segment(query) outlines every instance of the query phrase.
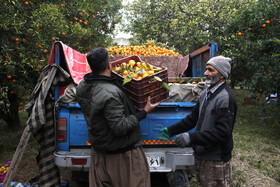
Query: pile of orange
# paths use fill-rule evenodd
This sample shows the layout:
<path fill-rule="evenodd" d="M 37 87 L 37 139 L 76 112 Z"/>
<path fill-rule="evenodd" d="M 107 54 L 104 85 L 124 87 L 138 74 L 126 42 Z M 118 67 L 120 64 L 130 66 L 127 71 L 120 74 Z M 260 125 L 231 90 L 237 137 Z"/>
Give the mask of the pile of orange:
<path fill-rule="evenodd" d="M 1 166 L 0 169 L 0 174 L 3 174 L 8 171 L 9 167 L 9 165 L 3 165 L 5 166 Z"/>
<path fill-rule="evenodd" d="M 127 62 L 128 63 L 124 62 L 119 65 L 113 67 L 112 69 L 117 73 L 126 78 L 139 80 L 146 77 L 154 74 L 162 70 L 160 67 L 156 68 L 149 64 L 145 62 L 137 62 L 134 60 L 130 60 Z"/>
<path fill-rule="evenodd" d="M 158 45 L 147 45 L 149 46 L 144 45 L 141 45 L 137 46 L 113 46 L 108 48 L 108 51 L 110 55 L 122 55 L 126 56 L 129 55 L 148 56 L 179 56 L 179 53 L 177 53 L 171 50 L 157 46 Z"/>

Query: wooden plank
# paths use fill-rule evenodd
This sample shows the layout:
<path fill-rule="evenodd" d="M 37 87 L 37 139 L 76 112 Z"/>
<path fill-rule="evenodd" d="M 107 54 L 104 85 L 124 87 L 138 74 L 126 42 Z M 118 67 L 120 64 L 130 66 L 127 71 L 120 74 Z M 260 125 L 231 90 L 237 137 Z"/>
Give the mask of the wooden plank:
<path fill-rule="evenodd" d="M 210 50 L 211 46 L 211 44 L 208 44 L 204 46 L 191 53 L 190 56 L 191 58 L 197 55 L 201 54 L 206 51 L 209 50 Z M 209 52 L 210 54 L 210 51 Z"/>
<path fill-rule="evenodd" d="M 31 133 L 28 126 L 27 125 L 21 137 L 20 143 L 19 143 L 17 148 L 13 156 L 11 163 L 4 180 L 2 184 L 2 187 L 10 187 L 11 183 L 12 180 L 15 175 L 17 168 L 20 162 L 27 144 L 29 140 Z"/>

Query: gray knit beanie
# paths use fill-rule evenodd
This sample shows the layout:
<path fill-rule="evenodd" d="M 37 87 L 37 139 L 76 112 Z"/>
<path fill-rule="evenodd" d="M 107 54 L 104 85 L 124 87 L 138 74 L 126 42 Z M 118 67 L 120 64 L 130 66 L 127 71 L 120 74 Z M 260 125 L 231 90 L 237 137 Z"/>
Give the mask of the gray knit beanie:
<path fill-rule="evenodd" d="M 232 62 L 231 58 L 226 57 L 222 56 L 217 56 L 212 58 L 205 64 L 207 65 L 211 65 L 217 69 L 225 78 L 228 78 L 229 75 L 231 70 L 231 62 Z"/>

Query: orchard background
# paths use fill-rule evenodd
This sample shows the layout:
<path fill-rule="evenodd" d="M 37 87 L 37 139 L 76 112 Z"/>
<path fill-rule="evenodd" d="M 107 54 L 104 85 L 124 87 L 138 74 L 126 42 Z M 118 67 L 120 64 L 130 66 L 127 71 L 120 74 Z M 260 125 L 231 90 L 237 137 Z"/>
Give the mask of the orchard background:
<path fill-rule="evenodd" d="M 280 16 L 280 1 L 268 0 L 259 1 L 253 0 L 222 0 L 218 1 L 196 0 L 181 1 L 177 0 L 167 1 L 145 0 L 136 0 L 123 7 L 120 0 L 79 1 L 81 0 L 55 1 L 39 0 L 41 1 L 1 0 L 0 35 L 0 76 L 1 80 L 0 95 L 0 118 L 7 122 L 9 129 L 20 125 L 19 116 L 19 111 L 23 110 L 25 102 L 35 86 L 38 76 L 48 60 L 51 47 L 54 41 L 60 41 L 84 54 L 93 48 L 101 46 L 107 48 L 115 46 L 112 39 L 117 25 L 121 23 L 123 30 L 131 32 L 132 36 L 130 45 L 135 46 L 159 44 L 185 56 L 191 52 L 210 42 L 217 42 L 219 47 L 219 54 L 231 57 L 234 63 L 230 80 L 233 87 L 238 85 L 251 91 L 250 96 L 259 104 L 262 111 L 263 123 L 269 126 L 279 126 L 280 120 L 279 112 L 280 108 L 279 100 L 274 103 L 267 104 L 265 98 L 275 93 L 279 94 L 280 87 L 279 60 L 280 46 L 279 42 L 280 36 L 279 28 Z M 124 24 L 120 11 L 122 7 L 126 10 L 124 14 L 128 21 Z"/>
<path fill-rule="evenodd" d="M 20 125 L 18 111 L 23 109 L 28 96 L 32 91 L 35 85 L 40 72 L 48 61 L 51 47 L 54 41 L 60 41 L 82 53 L 88 52 L 91 49 L 100 46 L 108 46 L 112 41 L 111 33 L 112 34 L 116 24 L 120 22 L 120 16 L 119 11 L 122 5 L 120 0 L 108 1 L 109 0 L 87 1 L 76 0 L 62 1 L 56 1 L 42 0 L 38 1 L 8 0 L 1 0 L 0 35 L 1 56 L 0 71 L 1 84 L 0 93 L 0 119 L 4 119 L 10 128 L 16 127 Z"/>

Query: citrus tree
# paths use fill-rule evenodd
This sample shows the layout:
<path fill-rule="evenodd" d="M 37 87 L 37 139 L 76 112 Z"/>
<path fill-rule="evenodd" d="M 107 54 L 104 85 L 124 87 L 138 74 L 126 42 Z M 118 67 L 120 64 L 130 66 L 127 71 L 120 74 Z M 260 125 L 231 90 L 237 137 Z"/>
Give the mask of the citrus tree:
<path fill-rule="evenodd" d="M 228 42 L 229 49 L 224 51 L 224 54 L 233 58 L 234 63 L 232 73 L 232 80 L 239 83 L 241 86 L 248 87 L 251 91 L 251 95 L 257 102 L 261 106 L 263 117 L 265 124 L 275 126 L 280 123 L 280 119 L 279 115 L 280 109 L 280 101 L 279 99 L 274 103 L 267 104 L 267 99 L 273 94 L 278 94 L 278 99 L 280 92 L 280 73 L 279 75 L 280 67 L 280 58 L 278 54 L 280 53 L 280 46 L 279 42 L 280 36 L 280 1 L 270 0 L 263 1 L 257 1 L 238 13 L 233 21 L 228 26 L 227 32 L 231 37 L 233 39 Z"/>
<path fill-rule="evenodd" d="M 218 1 L 198 0 L 186 0 L 188 1 L 174 0 L 170 1 L 166 0 L 161 1 L 157 0 L 136 0 L 126 6 L 128 24 L 123 28 L 127 31 L 131 31 L 133 38 L 133 42 L 138 42 L 143 43 L 147 40 L 155 40 L 158 42 L 165 43 L 170 46 L 174 46 L 179 53 L 185 55 L 193 51 L 210 42 L 217 42 L 219 45 L 219 49 L 224 50 L 223 49 L 227 39 L 224 31 L 229 21 L 234 18 L 236 11 L 250 4 L 254 0 L 222 0 Z"/>
<path fill-rule="evenodd" d="M 23 109 L 27 96 L 33 89 L 41 70 L 47 63 L 53 42 L 60 41 L 82 53 L 86 53 L 91 49 L 100 46 L 107 47 L 112 41 L 112 34 L 116 24 L 120 21 L 120 16 L 119 11 L 122 7 L 121 0 L 116 0 L 82 1 L 78 0 L 60 1 L 54 1 L 42 0 L 38 1 L 6 0 L 1 0 L 0 31 L 0 76 L 1 80 L 0 93 L 0 118 L 7 122 L 8 126 L 11 128 L 19 125 L 18 111 Z"/>

